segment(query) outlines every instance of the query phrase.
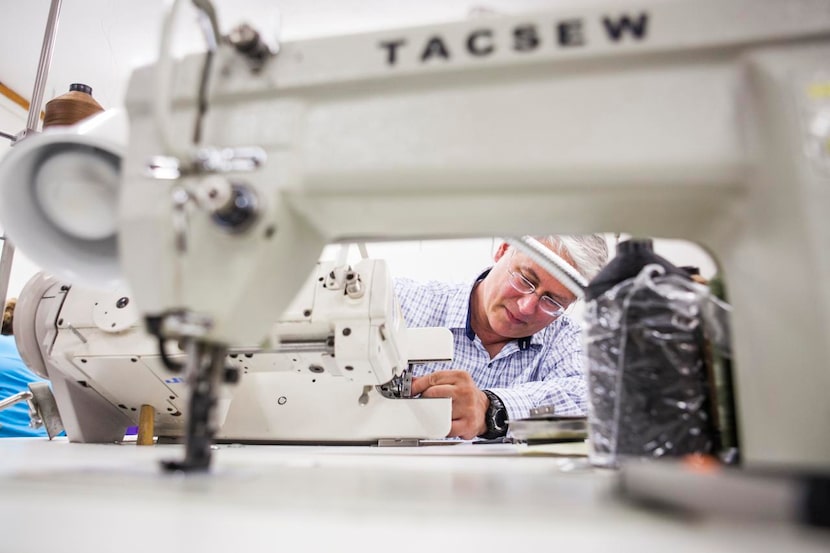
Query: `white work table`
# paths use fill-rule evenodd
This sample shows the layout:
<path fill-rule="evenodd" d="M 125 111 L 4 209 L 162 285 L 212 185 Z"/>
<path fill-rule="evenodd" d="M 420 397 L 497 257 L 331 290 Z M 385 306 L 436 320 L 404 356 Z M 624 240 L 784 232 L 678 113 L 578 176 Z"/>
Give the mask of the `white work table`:
<path fill-rule="evenodd" d="M 208 474 L 186 476 L 161 472 L 158 460 L 182 457 L 181 445 L 152 446 L 71 444 L 62 439 L 0 439 L 0 552 L 159 552 L 348 551 L 371 552 L 491 551 L 634 552 L 830 552 L 830 532 L 780 522 L 738 521 L 716 517 L 691 517 L 648 510 L 619 500 L 615 495 L 616 472 L 590 468 L 584 457 L 529 454 L 527 447 L 512 445 L 475 445 L 467 443 L 406 448 L 224 445 L 215 448 L 212 469 Z"/>

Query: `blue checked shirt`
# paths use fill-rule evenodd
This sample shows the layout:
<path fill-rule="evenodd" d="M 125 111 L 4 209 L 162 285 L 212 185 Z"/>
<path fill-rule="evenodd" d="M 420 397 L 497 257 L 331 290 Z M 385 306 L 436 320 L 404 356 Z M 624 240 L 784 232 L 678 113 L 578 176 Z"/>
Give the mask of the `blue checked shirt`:
<path fill-rule="evenodd" d="M 471 330 L 469 320 L 469 301 L 474 284 L 449 284 L 435 281 L 421 283 L 408 279 L 395 279 L 395 290 L 406 322 L 409 327 L 444 327 L 450 329 L 454 337 L 454 360 L 450 363 L 430 363 L 414 366 L 414 375 L 419 376 L 441 370 L 457 369 L 468 372 L 478 387 L 492 391 L 504 402 L 510 420 L 526 418 L 531 408 L 546 405 L 554 405 L 556 415 L 585 415 L 587 402 L 586 381 L 583 370 L 581 331 L 577 322 L 564 314 L 547 327 L 530 337 L 511 341 L 492 359 L 477 336 Z"/>

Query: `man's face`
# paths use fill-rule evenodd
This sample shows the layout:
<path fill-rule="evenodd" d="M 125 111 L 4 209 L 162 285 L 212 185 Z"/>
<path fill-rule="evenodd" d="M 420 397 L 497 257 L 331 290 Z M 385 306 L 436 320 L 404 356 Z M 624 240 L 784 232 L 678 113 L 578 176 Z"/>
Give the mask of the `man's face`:
<path fill-rule="evenodd" d="M 546 312 L 540 304 L 542 297 L 546 296 L 566 308 L 577 298 L 557 280 L 524 254 L 511 248 L 502 247 L 496 255 L 496 264 L 481 285 L 480 305 L 491 331 L 498 335 L 508 338 L 518 338 L 534 334 L 548 325 L 557 317 Z M 536 288 L 530 293 L 521 292 L 517 287 L 526 290 L 528 282 Z M 548 300 L 544 300 L 549 308 L 555 304 Z M 571 262 L 569 258 L 565 257 L 566 261 Z"/>

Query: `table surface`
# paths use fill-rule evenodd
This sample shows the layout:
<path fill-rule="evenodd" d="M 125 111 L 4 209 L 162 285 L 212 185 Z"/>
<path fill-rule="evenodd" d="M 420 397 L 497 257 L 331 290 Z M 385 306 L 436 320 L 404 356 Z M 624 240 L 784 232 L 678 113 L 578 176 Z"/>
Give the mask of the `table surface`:
<path fill-rule="evenodd" d="M 276 551 L 281 548 L 304 551 L 473 551 L 477 549 L 504 552 L 542 548 L 573 551 L 769 552 L 830 552 L 830 533 L 777 521 L 737 520 L 720 516 L 692 516 L 633 505 L 616 495 L 617 472 L 593 468 L 572 444 L 543 449 L 511 444 L 462 444 L 413 447 L 376 447 L 229 445 L 215 446 L 211 472 L 197 475 L 165 474 L 159 469 L 159 460 L 182 457 L 183 449 L 180 445 L 72 444 L 63 439 L 0 439 L 0 552 L 57 551 L 159 552 Z"/>

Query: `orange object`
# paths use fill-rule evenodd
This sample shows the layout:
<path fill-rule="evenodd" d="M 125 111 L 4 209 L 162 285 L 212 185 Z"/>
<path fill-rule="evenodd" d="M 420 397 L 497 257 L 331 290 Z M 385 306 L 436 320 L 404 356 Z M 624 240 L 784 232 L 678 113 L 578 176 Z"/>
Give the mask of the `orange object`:
<path fill-rule="evenodd" d="M 693 472 L 700 473 L 711 473 L 718 472 L 721 468 L 721 462 L 715 457 L 711 455 L 699 454 L 690 454 L 685 456 L 684 456 L 682 460 L 685 467 Z"/>
<path fill-rule="evenodd" d="M 103 107 L 92 97 L 92 88 L 84 84 L 78 83 L 72 83 L 69 92 L 55 98 L 46 103 L 43 127 L 62 125 L 72 125 L 94 114 L 104 111 Z"/>

